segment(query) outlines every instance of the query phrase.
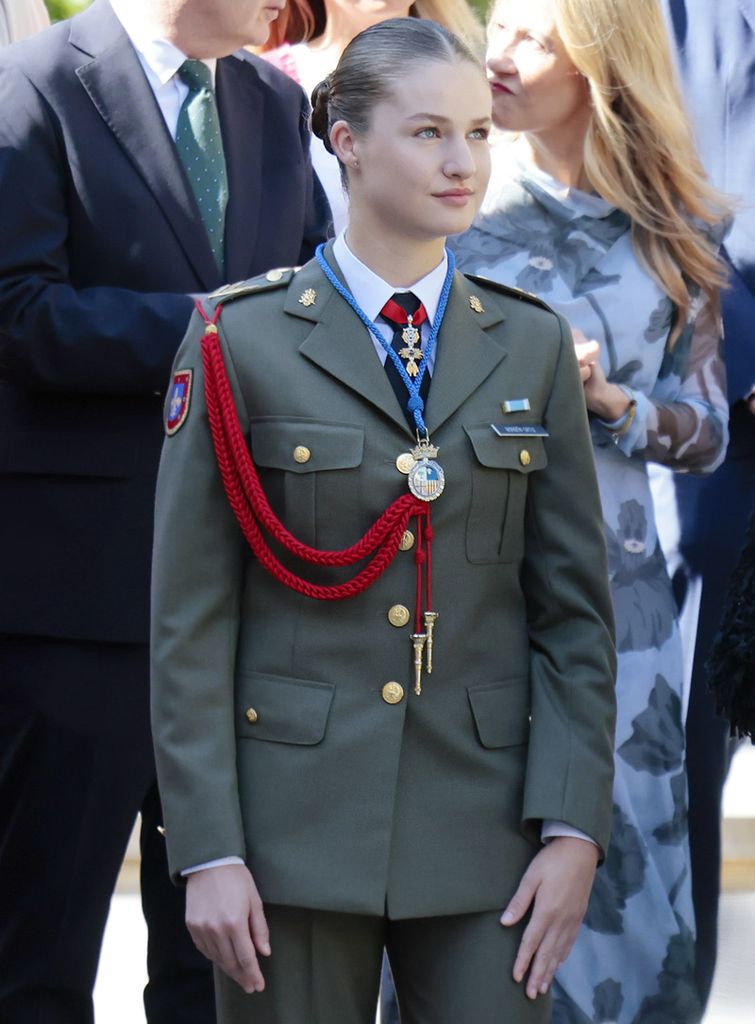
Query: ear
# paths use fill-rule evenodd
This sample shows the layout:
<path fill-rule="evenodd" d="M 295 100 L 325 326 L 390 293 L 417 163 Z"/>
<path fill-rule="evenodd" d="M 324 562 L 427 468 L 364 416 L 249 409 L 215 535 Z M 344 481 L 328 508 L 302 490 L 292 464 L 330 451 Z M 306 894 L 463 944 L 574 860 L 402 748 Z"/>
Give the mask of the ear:
<path fill-rule="evenodd" d="M 357 138 L 348 124 L 345 120 L 337 120 L 330 129 L 330 140 L 333 151 L 340 162 L 351 173 L 358 165 L 358 151 L 359 147 Z"/>

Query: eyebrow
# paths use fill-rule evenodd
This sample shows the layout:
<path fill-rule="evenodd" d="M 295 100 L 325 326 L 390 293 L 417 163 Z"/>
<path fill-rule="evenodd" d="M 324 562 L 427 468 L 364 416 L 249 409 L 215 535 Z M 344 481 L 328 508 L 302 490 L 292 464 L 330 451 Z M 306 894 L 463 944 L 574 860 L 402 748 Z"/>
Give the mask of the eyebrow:
<path fill-rule="evenodd" d="M 413 115 L 409 115 L 406 119 L 408 121 L 435 121 L 443 123 L 450 123 L 451 119 L 441 115 L 428 112 L 420 112 Z M 476 118 L 471 121 L 472 126 L 483 126 L 491 122 L 491 119 L 488 115 L 480 118 Z"/>

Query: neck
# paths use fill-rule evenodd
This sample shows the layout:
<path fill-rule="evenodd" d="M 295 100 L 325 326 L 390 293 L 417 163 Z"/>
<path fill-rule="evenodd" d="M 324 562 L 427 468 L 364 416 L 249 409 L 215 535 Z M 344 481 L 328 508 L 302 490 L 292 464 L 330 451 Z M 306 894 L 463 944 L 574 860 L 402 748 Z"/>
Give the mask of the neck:
<path fill-rule="evenodd" d="M 437 239 L 408 245 L 405 239 L 399 241 L 383 238 L 350 222 L 346 232 L 346 241 L 353 254 L 389 285 L 397 289 L 408 289 L 438 266 L 443 259 L 445 239 Z"/>
<path fill-rule="evenodd" d="M 589 190 L 590 184 L 585 175 L 584 168 L 584 145 L 587 128 L 587 119 L 581 125 L 567 124 L 546 133 L 525 133 L 522 137 L 522 143 L 529 158 L 534 165 L 568 187 Z"/>
<path fill-rule="evenodd" d="M 350 41 L 360 32 L 386 19 L 381 13 L 360 11 L 355 7 L 333 6 L 326 1 L 326 22 L 324 31 L 319 37 L 308 44 L 310 49 L 318 51 L 324 58 L 327 53 L 329 70 L 335 67 L 343 51 Z M 404 15 L 408 16 L 410 4 L 407 4 Z"/>
<path fill-rule="evenodd" d="M 162 0 L 130 0 L 140 8 L 140 16 L 159 36 L 172 44 L 189 57 L 203 59 L 224 57 L 235 51 L 241 44 L 236 40 L 213 36 L 213 19 L 196 10 L 191 4 L 184 4 Z"/>

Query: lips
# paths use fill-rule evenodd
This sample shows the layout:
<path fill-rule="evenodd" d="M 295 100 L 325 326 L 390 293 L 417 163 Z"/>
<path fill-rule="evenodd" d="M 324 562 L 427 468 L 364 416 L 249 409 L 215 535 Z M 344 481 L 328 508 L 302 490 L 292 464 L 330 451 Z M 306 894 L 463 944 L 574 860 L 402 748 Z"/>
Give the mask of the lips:
<path fill-rule="evenodd" d="M 469 189 L 458 188 L 456 189 L 451 189 L 438 193 L 433 194 L 438 198 L 465 198 L 473 195 L 473 191 Z"/>
<path fill-rule="evenodd" d="M 513 91 L 507 86 L 500 82 L 493 80 L 489 80 L 489 84 L 492 92 L 494 93 L 505 94 L 513 95 Z"/>

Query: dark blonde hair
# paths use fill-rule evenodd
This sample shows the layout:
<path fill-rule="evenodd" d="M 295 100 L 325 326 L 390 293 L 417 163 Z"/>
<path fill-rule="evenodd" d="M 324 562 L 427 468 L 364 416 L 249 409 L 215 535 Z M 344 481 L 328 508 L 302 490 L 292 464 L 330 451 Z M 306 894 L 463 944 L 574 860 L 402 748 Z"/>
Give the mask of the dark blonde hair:
<path fill-rule="evenodd" d="M 556 25 L 570 60 L 587 81 L 593 109 L 585 141 L 584 165 L 587 178 L 600 195 L 630 216 L 636 253 L 679 311 L 669 340 L 672 345 L 686 322 L 691 300 L 689 285 L 700 287 L 715 304 L 728 277 L 713 237 L 731 212 L 731 202 L 711 186 L 696 152 L 691 128 L 684 106 L 672 58 L 668 34 L 657 0 L 555 0 Z"/>
<path fill-rule="evenodd" d="M 333 153 L 329 135 L 332 125 L 339 120 L 345 121 L 356 135 L 365 135 L 369 130 L 372 111 L 377 104 L 391 96 L 397 82 L 424 62 L 439 62 L 467 61 L 484 73 L 481 63 L 465 43 L 444 27 L 432 21 L 412 18 L 396 18 L 378 23 L 358 34 L 345 49 L 334 72 L 314 88 L 311 99 L 312 105 L 311 127 L 314 135 L 321 139 L 329 152 Z M 346 168 L 341 164 L 342 179 L 346 185 Z"/>

